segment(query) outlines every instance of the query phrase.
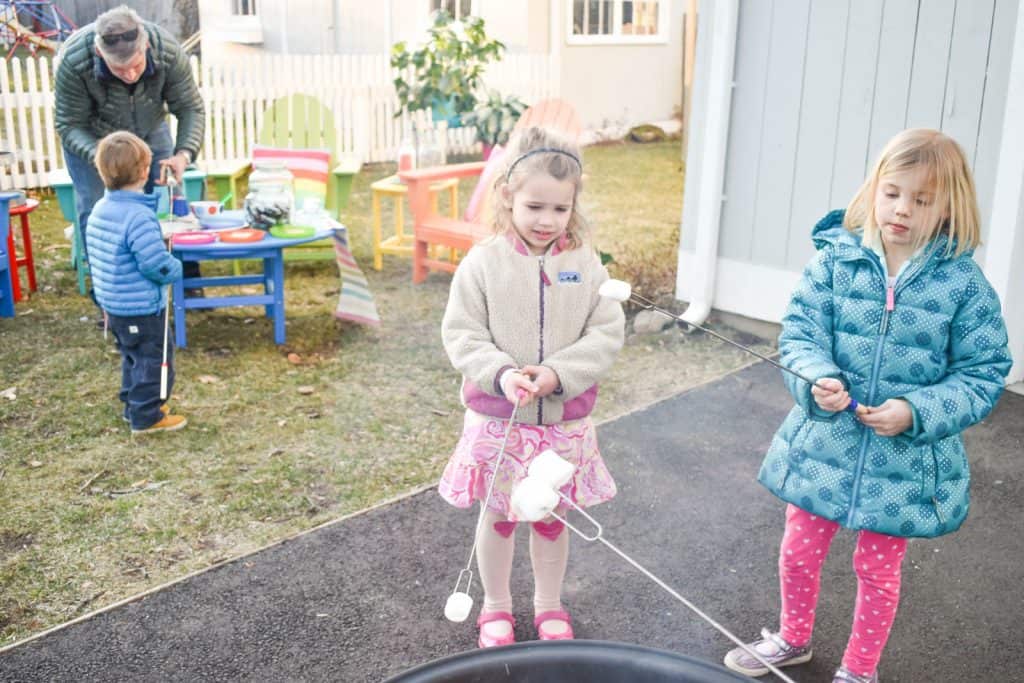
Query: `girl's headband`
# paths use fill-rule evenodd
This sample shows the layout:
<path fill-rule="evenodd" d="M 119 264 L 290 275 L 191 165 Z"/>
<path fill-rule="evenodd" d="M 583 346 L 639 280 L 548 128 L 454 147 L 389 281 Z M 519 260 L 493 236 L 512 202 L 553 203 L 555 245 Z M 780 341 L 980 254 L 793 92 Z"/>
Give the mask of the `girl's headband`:
<path fill-rule="evenodd" d="M 575 155 L 570 152 L 560 149 L 549 147 L 539 147 L 531 150 L 521 155 L 514 160 L 506 173 L 506 183 L 509 182 L 511 174 L 518 163 L 531 156 L 540 153 L 554 153 L 566 156 L 575 161 L 582 174 L 582 165 L 580 159 Z"/>

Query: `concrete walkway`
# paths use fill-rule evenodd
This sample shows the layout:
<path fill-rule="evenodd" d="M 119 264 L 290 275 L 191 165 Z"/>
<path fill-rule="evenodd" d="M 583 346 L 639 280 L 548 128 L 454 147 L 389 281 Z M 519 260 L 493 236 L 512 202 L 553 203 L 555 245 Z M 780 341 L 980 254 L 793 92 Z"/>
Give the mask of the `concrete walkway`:
<path fill-rule="evenodd" d="M 0 654 L 0 681 L 379 681 L 423 662 L 475 647 L 475 629 L 470 622 L 452 625 L 442 617 L 443 604 L 468 553 L 475 514 L 448 507 L 433 491 L 426 491 L 213 569 L 155 593 Z M 775 368 L 759 364 L 600 427 L 603 453 L 620 487 L 617 499 L 593 510 L 609 540 L 738 635 L 748 638 L 777 621 L 776 556 L 783 520 L 783 505 L 754 482 L 760 461 L 773 432 L 792 403 Z M 911 542 L 904 572 L 903 602 L 881 669 L 882 680 L 906 682 L 1020 680 L 1024 662 L 1019 636 L 1024 606 L 1024 493 L 1021 455 L 1024 451 L 1024 397 L 1006 393 L 992 416 L 966 434 L 974 477 L 971 516 L 960 532 L 944 538 Z M 564 593 L 579 637 L 627 642 L 676 651 L 719 662 L 730 643 L 605 547 L 575 538 Z M 850 563 L 854 533 L 840 532 L 825 567 L 813 662 L 788 670 L 797 681 L 831 681 L 847 638 L 855 585 Z M 513 588 L 520 639 L 532 638 L 526 533 L 519 533 Z"/>

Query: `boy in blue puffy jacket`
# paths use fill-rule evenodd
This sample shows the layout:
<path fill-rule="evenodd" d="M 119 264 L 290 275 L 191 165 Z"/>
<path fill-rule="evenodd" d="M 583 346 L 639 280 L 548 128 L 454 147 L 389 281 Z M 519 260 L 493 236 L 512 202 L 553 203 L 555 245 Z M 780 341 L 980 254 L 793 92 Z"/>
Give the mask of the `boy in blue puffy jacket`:
<path fill-rule="evenodd" d="M 185 417 L 171 414 L 160 395 L 160 379 L 164 345 L 168 343 L 164 321 L 164 310 L 168 303 L 166 285 L 182 277 L 182 265 L 165 247 L 156 214 L 157 196 L 142 191 L 147 182 L 152 152 L 143 140 L 128 131 L 118 131 L 103 138 L 97 147 L 96 166 L 106 188 L 104 196 L 95 205 L 86 226 L 86 240 L 96 300 L 105 313 L 122 357 L 122 379 L 119 397 L 124 405 L 124 417 L 130 424 L 133 435 L 180 429 L 188 423 Z M 174 383 L 173 344 L 167 347 L 168 395 Z"/>

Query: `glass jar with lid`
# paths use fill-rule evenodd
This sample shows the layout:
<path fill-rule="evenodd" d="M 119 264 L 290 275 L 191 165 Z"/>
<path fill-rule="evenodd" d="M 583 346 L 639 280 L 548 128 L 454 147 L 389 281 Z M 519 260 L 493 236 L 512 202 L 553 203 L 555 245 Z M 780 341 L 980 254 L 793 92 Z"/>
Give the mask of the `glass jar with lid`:
<path fill-rule="evenodd" d="M 293 176 L 282 161 L 268 159 L 254 162 L 254 168 L 249 177 L 249 191 L 244 200 L 243 205 L 247 221 L 252 228 L 267 230 L 276 225 L 289 224 L 294 203 Z"/>

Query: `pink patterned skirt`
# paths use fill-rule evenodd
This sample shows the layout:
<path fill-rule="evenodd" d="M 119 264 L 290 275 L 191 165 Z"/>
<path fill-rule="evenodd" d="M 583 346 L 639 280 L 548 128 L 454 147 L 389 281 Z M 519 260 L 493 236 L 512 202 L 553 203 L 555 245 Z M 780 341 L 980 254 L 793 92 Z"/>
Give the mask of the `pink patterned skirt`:
<path fill-rule="evenodd" d="M 617 492 L 616 486 L 599 453 L 594 425 L 590 417 L 551 425 L 533 425 L 515 424 L 509 437 L 501 469 L 495 482 L 488 509 L 508 516 L 510 509 L 510 496 L 515 487 L 527 474 L 527 468 L 534 458 L 545 450 L 552 449 L 576 467 L 575 475 L 560 491 L 581 507 L 588 507 L 611 499 Z M 483 501 L 486 497 L 508 422 L 504 419 L 486 416 L 467 409 L 465 416 L 463 433 L 443 473 L 438 491 L 446 501 L 459 508 L 469 508 L 475 500 Z"/>

